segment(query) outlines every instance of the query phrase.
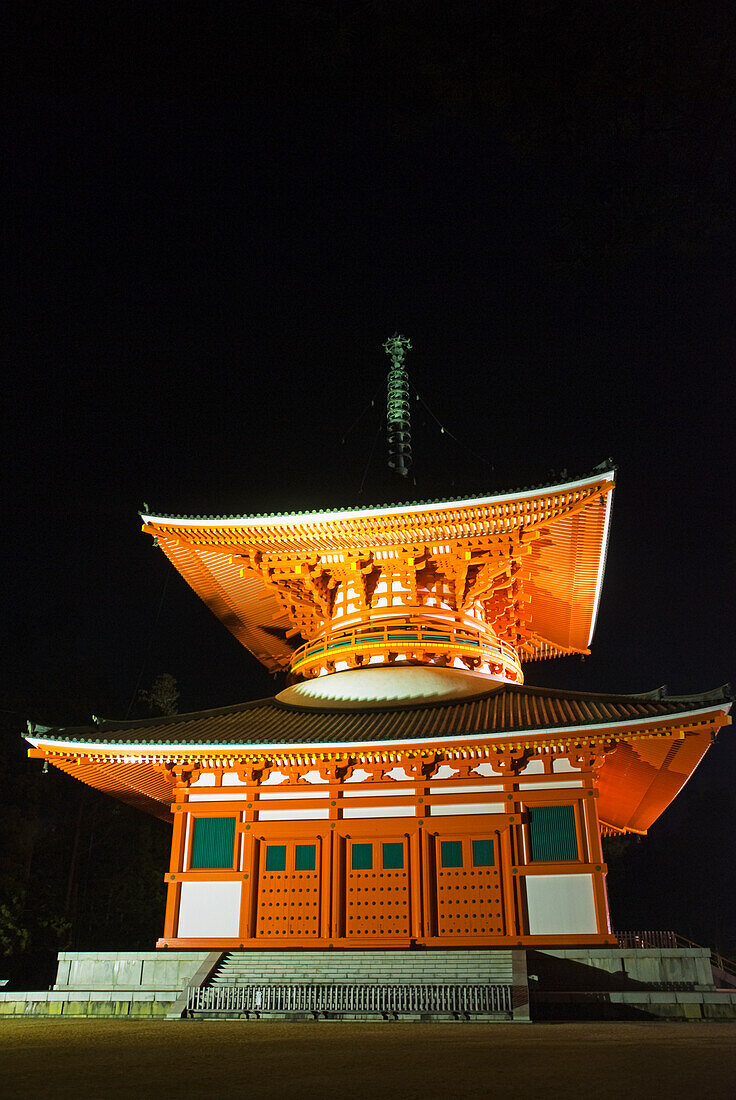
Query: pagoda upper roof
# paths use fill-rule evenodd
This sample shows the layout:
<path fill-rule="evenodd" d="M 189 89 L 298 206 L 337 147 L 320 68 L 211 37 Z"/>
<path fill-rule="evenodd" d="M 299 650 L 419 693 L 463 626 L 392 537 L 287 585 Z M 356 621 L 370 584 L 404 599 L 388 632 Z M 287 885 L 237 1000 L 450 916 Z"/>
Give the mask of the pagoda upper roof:
<path fill-rule="evenodd" d="M 296 525 L 358 519 L 449 508 L 456 509 L 523 499 L 543 493 L 562 492 L 587 484 L 590 480 L 603 475 L 613 480 L 616 469 L 615 463 L 610 460 L 597 466 L 587 475 L 568 480 L 548 482 L 501 490 L 491 494 L 482 493 L 371 505 L 356 505 L 330 509 L 322 508 L 294 511 L 253 513 L 235 513 L 227 515 L 201 515 L 158 512 L 145 504 L 139 515 L 147 522 L 184 522 L 199 526 L 228 525 L 233 524 L 255 527 L 283 524 Z"/>
<path fill-rule="evenodd" d="M 337 510 L 245 516 L 180 516 L 142 512 L 144 527 L 198 595 L 250 652 L 272 671 L 285 670 L 302 641 L 271 577 L 280 576 L 283 587 L 304 603 L 313 598 L 313 570 L 321 570 L 319 583 L 329 584 L 329 574 L 345 568 L 344 561 L 375 553 L 378 558 L 399 550 L 409 562 L 412 553 L 467 559 L 491 546 L 524 564 L 523 599 L 512 613 L 518 618 L 522 660 L 559 656 L 572 652 L 588 652 L 596 620 L 605 564 L 615 467 L 607 462 L 583 478 L 497 494 Z"/>

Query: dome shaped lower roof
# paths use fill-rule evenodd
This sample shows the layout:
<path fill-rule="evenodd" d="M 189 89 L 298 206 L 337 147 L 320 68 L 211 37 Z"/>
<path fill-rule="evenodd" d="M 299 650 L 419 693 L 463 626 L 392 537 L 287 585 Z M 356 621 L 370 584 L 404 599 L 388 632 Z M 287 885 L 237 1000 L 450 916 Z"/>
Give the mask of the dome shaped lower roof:
<path fill-rule="evenodd" d="M 415 665 L 392 665 L 347 670 L 319 677 L 290 686 L 276 696 L 279 702 L 289 705 L 322 709 L 351 709 L 406 706 L 457 700 L 498 690 L 503 684 L 484 674 L 452 668 Z"/>

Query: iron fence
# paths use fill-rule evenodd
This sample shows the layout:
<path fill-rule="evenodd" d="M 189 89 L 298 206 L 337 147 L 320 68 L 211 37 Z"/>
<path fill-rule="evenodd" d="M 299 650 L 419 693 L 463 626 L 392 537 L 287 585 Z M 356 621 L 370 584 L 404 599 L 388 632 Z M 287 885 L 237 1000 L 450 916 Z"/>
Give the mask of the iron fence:
<path fill-rule="evenodd" d="M 669 931 L 653 931 L 628 931 L 616 933 L 619 948 L 626 949 L 669 949 L 678 947 L 678 938 L 675 932 Z"/>
<path fill-rule="evenodd" d="M 190 987 L 187 998 L 187 1011 L 192 1012 L 259 1013 L 263 1012 L 413 1014 L 436 1013 L 486 1014 L 512 1013 L 512 991 L 510 985 L 475 985 L 417 984 L 405 985 L 302 983 L 288 984 Z"/>

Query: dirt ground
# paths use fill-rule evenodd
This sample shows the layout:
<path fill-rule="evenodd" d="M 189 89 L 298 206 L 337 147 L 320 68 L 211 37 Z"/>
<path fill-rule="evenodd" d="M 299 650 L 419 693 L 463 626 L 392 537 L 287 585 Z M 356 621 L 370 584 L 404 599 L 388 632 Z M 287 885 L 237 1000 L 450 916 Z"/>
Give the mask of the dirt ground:
<path fill-rule="evenodd" d="M 627 1098 L 637 1098 L 732 1097 L 736 1091 L 736 1025 L 727 1023 L 461 1024 L 292 1024 L 224 1021 L 175 1021 L 22 1019 L 0 1020 L 0 1095 L 4 1097 L 175 1097 L 326 1098 L 361 1100 L 501 1097 Z"/>

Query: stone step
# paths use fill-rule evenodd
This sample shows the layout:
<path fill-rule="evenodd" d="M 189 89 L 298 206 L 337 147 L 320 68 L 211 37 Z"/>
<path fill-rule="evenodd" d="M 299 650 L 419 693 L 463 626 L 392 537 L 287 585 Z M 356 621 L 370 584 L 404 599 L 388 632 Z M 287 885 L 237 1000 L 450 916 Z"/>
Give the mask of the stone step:
<path fill-rule="evenodd" d="M 216 985 L 265 984 L 331 982 L 395 984 L 480 984 L 511 983 L 513 975 L 513 951 L 509 949 L 490 949 L 486 950 L 384 951 L 238 951 L 228 953 L 209 984 Z"/>

